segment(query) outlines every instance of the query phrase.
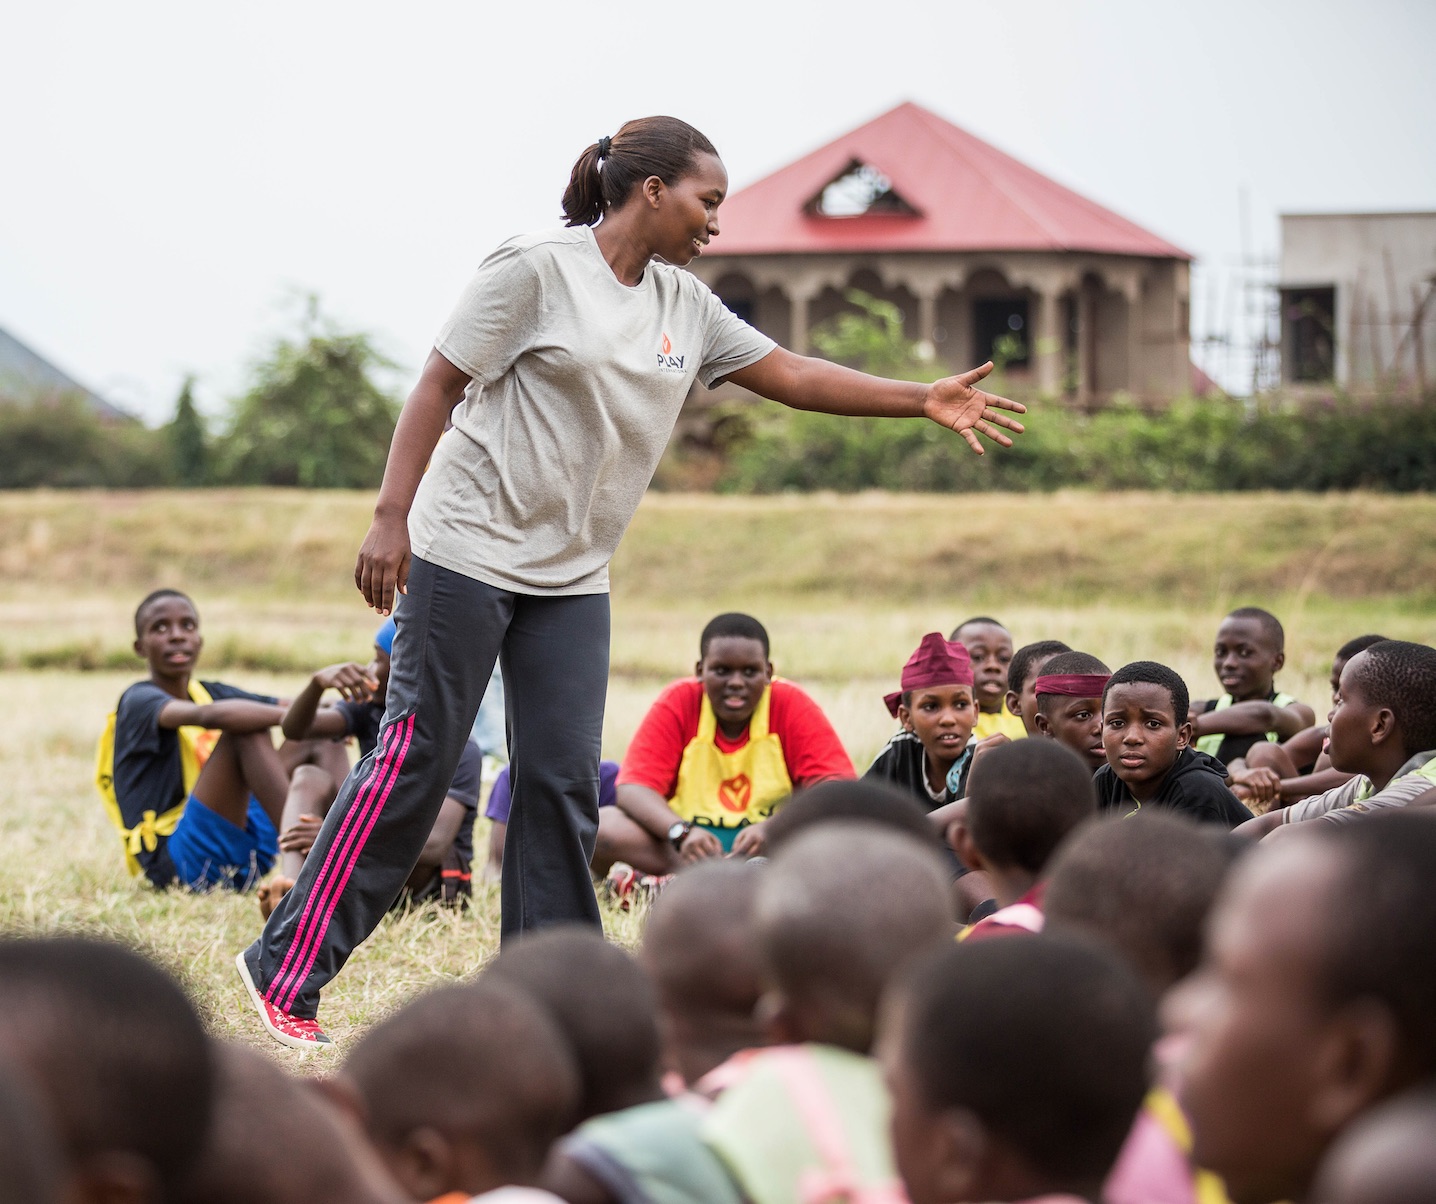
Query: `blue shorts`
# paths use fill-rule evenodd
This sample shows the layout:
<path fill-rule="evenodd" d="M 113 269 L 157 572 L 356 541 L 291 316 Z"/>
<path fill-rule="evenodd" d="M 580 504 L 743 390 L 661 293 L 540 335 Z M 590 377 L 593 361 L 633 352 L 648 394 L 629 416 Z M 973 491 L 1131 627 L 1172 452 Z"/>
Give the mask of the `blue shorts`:
<path fill-rule="evenodd" d="M 207 891 L 219 885 L 238 892 L 250 889 L 273 867 L 278 855 L 277 831 L 256 797 L 250 795 L 246 827 L 241 829 L 209 808 L 191 793 L 179 823 L 167 841 L 167 851 L 176 869 L 180 883 L 192 890 Z"/>

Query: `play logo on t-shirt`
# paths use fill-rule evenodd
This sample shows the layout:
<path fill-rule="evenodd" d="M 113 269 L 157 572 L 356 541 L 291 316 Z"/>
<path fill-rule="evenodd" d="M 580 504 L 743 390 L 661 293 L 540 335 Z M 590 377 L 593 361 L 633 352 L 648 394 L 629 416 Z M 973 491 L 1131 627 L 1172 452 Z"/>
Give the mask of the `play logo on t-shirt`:
<path fill-rule="evenodd" d="M 665 331 L 661 336 L 660 348 L 657 355 L 658 366 L 663 370 L 682 371 L 684 367 L 685 355 L 674 355 L 671 340 Z"/>

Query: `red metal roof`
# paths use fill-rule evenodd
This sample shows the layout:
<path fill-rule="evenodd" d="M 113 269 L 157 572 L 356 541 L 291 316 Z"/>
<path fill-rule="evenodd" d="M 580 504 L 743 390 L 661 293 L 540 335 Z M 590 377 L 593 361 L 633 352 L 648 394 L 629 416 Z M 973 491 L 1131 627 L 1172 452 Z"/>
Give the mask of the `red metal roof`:
<path fill-rule="evenodd" d="M 719 212 L 721 234 L 704 256 L 831 252 L 870 252 L 1071 251 L 1191 259 L 1188 253 L 1109 210 L 1059 184 L 922 107 L 909 101 L 728 197 Z M 810 202 L 855 161 L 872 166 L 888 178 L 893 191 L 917 210 L 917 215 L 875 214 L 831 218 L 810 213 Z"/>

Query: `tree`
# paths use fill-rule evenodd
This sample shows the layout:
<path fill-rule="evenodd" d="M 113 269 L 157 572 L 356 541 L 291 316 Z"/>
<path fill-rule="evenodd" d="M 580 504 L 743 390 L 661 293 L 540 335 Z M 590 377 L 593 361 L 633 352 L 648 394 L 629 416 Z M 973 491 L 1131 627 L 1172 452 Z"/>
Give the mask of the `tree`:
<path fill-rule="evenodd" d="M 399 404 L 370 377 L 375 370 L 394 367 L 363 333 L 341 333 L 319 319 L 313 298 L 299 338 L 280 338 L 256 368 L 253 388 L 233 405 L 229 430 L 219 446 L 220 477 L 232 483 L 329 488 L 372 488 L 380 483 Z"/>
<path fill-rule="evenodd" d="M 99 418 L 82 397 L 74 394 L 42 394 L 0 397 L 0 489 L 55 488 L 136 488 L 170 484 L 169 462 L 158 434 L 132 419 L 106 420 Z"/>
<path fill-rule="evenodd" d="M 204 420 L 195 407 L 192 392 L 194 378 L 187 375 L 177 401 L 174 417 L 165 429 L 165 439 L 170 452 L 175 482 L 184 486 L 200 486 L 210 483 L 210 450 Z"/>

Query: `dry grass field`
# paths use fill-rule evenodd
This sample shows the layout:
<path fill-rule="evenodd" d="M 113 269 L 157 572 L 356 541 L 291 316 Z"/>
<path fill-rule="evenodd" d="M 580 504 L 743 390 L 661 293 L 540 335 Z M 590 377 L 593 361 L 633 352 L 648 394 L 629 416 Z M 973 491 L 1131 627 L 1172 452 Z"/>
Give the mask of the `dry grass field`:
<path fill-rule="evenodd" d="M 892 730 L 880 700 L 920 635 L 975 613 L 997 613 L 1020 642 L 1056 636 L 1118 664 L 1141 656 L 1164 660 L 1183 672 L 1198 698 L 1214 686 L 1207 652 L 1217 620 L 1231 606 L 1256 603 L 1274 609 L 1288 626 L 1288 665 L 1281 684 L 1324 711 L 1330 654 L 1345 638 L 1371 630 L 1427 642 L 1436 641 L 1436 499 L 1420 496 L 1071 494 L 971 498 L 902 496 L 735 498 L 650 495 L 615 562 L 613 671 L 605 730 L 605 754 L 617 759 L 657 687 L 692 668 L 700 625 L 719 609 L 749 609 L 770 626 L 778 671 L 804 684 L 823 704 L 860 768 Z M 365 659 L 376 622 L 352 588 L 352 557 L 367 523 L 370 498 L 358 493 L 239 492 L 13 495 L 0 503 L 0 930 L 100 932 L 146 950 L 182 976 L 218 1034 L 260 1041 L 230 963 L 260 928 L 253 899 L 153 893 L 130 881 L 92 785 L 94 738 L 119 693 L 140 671 L 129 650 L 133 604 L 151 587 L 174 584 L 196 596 L 207 636 L 203 673 L 283 695 L 296 691 L 311 668 L 339 659 Z M 387 920 L 326 994 L 321 1018 L 341 1041 L 430 984 L 472 973 L 497 947 L 497 894 L 480 885 L 475 909 L 461 916 L 430 909 Z M 614 913 L 608 919 L 617 940 L 636 940 L 642 916 Z"/>

